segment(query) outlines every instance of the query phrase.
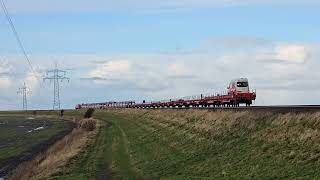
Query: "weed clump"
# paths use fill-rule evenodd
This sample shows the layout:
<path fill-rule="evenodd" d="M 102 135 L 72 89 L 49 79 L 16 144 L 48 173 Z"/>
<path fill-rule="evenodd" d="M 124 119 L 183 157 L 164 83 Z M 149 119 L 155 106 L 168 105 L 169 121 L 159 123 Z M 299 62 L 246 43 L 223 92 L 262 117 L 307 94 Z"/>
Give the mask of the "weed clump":
<path fill-rule="evenodd" d="M 86 119 L 82 120 L 79 122 L 80 128 L 85 129 L 87 131 L 93 131 L 96 127 L 96 121 L 93 119 Z"/>
<path fill-rule="evenodd" d="M 84 117 L 85 118 L 91 118 L 95 110 L 96 109 L 90 108 L 85 112 Z"/>

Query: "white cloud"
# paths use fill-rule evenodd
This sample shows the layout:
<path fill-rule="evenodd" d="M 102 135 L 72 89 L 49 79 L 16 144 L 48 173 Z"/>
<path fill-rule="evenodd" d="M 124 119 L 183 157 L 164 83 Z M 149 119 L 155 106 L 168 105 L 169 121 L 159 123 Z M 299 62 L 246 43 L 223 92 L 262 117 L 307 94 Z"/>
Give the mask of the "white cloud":
<path fill-rule="evenodd" d="M 32 90 L 32 94 L 35 95 L 37 94 L 40 86 L 40 81 L 42 80 L 38 78 L 41 78 L 41 74 L 38 72 L 28 72 L 26 75 L 24 82 L 26 83 L 26 85 L 31 92 Z"/>
<path fill-rule="evenodd" d="M 107 57 L 107 59 L 114 59 L 111 64 L 109 61 L 107 66 L 103 65 L 90 71 L 92 77 L 96 76 L 102 79 L 107 79 L 113 77 L 118 77 L 113 82 L 107 81 L 110 84 L 121 84 L 136 88 L 141 97 L 146 97 L 159 100 L 162 99 L 207 93 L 220 92 L 226 90 L 227 85 L 231 79 L 241 77 L 246 77 L 250 80 L 252 89 L 258 89 L 260 102 L 275 104 L 285 104 L 294 92 L 301 91 L 301 84 L 314 90 L 314 82 L 309 80 L 316 77 L 320 77 L 320 73 L 310 71 L 316 64 L 320 65 L 316 60 L 320 55 L 315 54 L 319 49 L 314 45 L 302 45 L 277 43 L 273 46 L 272 44 L 264 48 L 255 48 L 251 51 L 237 52 L 225 52 L 221 55 L 210 53 L 197 52 L 184 54 L 179 52 L 176 54 L 130 54 L 124 56 L 114 57 Z M 283 97 L 285 94 L 287 98 L 266 97 L 273 93 L 269 91 L 281 91 Z M 130 69 L 123 65 L 123 64 L 130 64 Z M 263 55 L 264 61 L 261 60 L 263 50 Z M 126 59 L 125 63 L 120 59 Z M 281 56 L 281 60 L 277 59 Z"/>
<path fill-rule="evenodd" d="M 312 49 L 306 45 L 300 44 L 291 44 L 278 44 L 273 47 L 258 50 L 255 57 L 259 61 L 264 62 L 265 70 L 269 73 L 269 77 L 278 79 L 281 78 L 288 78 L 293 77 L 300 76 L 305 73 L 308 74 L 307 70 L 311 67 L 307 63 L 306 65 L 308 59 L 310 59 L 309 54 L 314 53 Z"/>
<path fill-rule="evenodd" d="M 307 52 L 305 46 L 301 45 L 294 44 L 290 45 L 290 44 L 288 45 L 281 45 L 276 47 L 275 52 L 275 57 L 273 58 L 277 59 L 282 60 L 288 63 L 299 64 L 304 63 L 307 57 Z"/>
<path fill-rule="evenodd" d="M 10 87 L 11 85 L 11 81 L 10 76 L 12 75 L 11 70 L 12 72 L 12 67 L 9 62 L 5 59 L 5 60 L 0 61 L 0 89 L 6 89 Z"/>
<path fill-rule="evenodd" d="M 168 76 L 173 77 L 182 77 L 189 76 L 191 72 L 187 68 L 184 64 L 182 64 L 174 63 L 169 65 L 167 70 L 168 72 L 167 71 Z"/>
<path fill-rule="evenodd" d="M 5 60 L 0 61 L 0 75 L 5 76 L 9 76 L 13 70 L 12 66 L 7 59 L 3 59 Z"/>
<path fill-rule="evenodd" d="M 257 104 L 297 104 L 316 103 L 312 95 L 320 88 L 320 83 L 316 80 L 320 78 L 320 72 L 318 71 L 320 54 L 320 45 L 314 44 L 285 43 L 279 42 L 265 47 L 253 48 L 249 51 L 225 51 L 218 54 L 213 51 L 201 51 L 182 53 L 160 53 L 113 55 L 67 55 L 55 58 L 65 62 L 59 66 L 63 69 L 74 67 L 68 74 L 71 78 L 70 85 L 63 85 L 62 96 L 67 97 L 62 100 L 70 107 L 77 103 L 84 102 L 97 102 L 111 100 L 157 100 L 194 95 L 202 93 L 211 93 L 224 91 L 230 80 L 234 78 L 243 77 L 249 78 L 252 89 L 258 89 Z M 52 97 L 52 88 L 37 88 L 36 79 L 28 72 L 23 79 L 35 91 L 31 101 L 35 104 L 46 103 L 50 105 Z M 41 57 L 35 57 L 32 62 L 46 69 L 52 67 L 51 58 Z M 13 83 L 9 86 L 10 91 L 1 89 L 1 93 L 9 97 L 17 97 L 16 91 L 21 84 Z M 8 58 L 13 61 L 21 62 L 20 58 Z M 0 79 L 0 83 L 8 85 L 8 81 Z M 26 68 L 19 67 L 16 71 L 23 72 Z M 294 98 L 299 93 L 299 99 Z M 16 106 L 20 107 L 20 100 Z M 39 92 L 43 96 L 38 96 Z"/>
<path fill-rule="evenodd" d="M 89 78 L 103 79 L 110 80 L 122 78 L 126 77 L 130 73 L 131 67 L 130 63 L 128 61 L 124 60 L 120 60 L 118 61 L 111 61 L 101 64 L 95 69 L 89 73 Z"/>
<path fill-rule="evenodd" d="M 279 44 L 281 45 L 276 45 L 276 47 L 272 47 L 272 49 L 262 50 L 267 52 L 262 52 L 257 54 L 257 59 L 259 59 L 265 61 L 276 61 L 285 63 L 290 64 L 300 64 L 304 63 L 307 59 L 308 55 L 308 51 L 307 50 L 306 45 L 300 44 Z"/>
<path fill-rule="evenodd" d="M 247 48 L 256 48 L 258 47 L 270 45 L 272 43 L 271 40 L 265 39 L 266 38 L 253 37 L 239 36 L 235 36 L 233 37 L 227 37 L 213 38 L 209 38 L 205 40 L 203 44 L 206 46 L 214 46 L 216 47 L 223 46 L 227 48 L 242 48 L 240 49 Z"/>
<path fill-rule="evenodd" d="M 50 0 L 30 0 L 26 1 L 16 0 L 7 1 L 9 9 L 14 12 L 42 12 L 40 13 L 49 12 L 62 12 L 105 11 L 121 10 L 138 11 L 152 10 L 153 11 L 174 11 L 183 9 L 204 8 L 212 8 L 224 6 L 237 6 L 252 5 L 278 4 L 287 5 L 288 3 L 293 4 L 310 4 L 315 5 L 316 2 L 312 0 L 290 0 L 292 1 L 286 0 L 222 0 L 158 0 L 119 0 L 115 1 L 93 0 L 89 1 L 85 0 L 67 0 L 69 1 L 57 0 L 54 1 Z"/>
<path fill-rule="evenodd" d="M 0 89 L 5 89 L 9 88 L 11 84 L 11 80 L 9 78 L 5 77 L 0 77 Z"/>

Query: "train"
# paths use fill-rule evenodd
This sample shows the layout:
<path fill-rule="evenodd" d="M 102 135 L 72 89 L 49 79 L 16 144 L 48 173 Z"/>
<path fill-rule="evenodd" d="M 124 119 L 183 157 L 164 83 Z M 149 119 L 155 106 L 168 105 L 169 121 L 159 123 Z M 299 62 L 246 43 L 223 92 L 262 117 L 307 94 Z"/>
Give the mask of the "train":
<path fill-rule="evenodd" d="M 231 81 L 226 91 L 219 93 L 209 94 L 205 95 L 201 94 L 197 96 L 193 96 L 175 99 L 164 100 L 160 101 L 156 101 L 146 102 L 144 99 L 141 103 L 137 103 L 134 101 L 124 101 L 118 102 L 114 101 L 99 103 L 87 103 L 77 104 L 74 109 L 87 109 L 91 108 L 96 109 L 122 108 L 175 108 L 199 108 L 201 107 L 206 108 L 213 107 L 211 108 L 220 107 L 239 107 L 240 105 L 251 106 L 256 99 L 256 91 L 250 91 L 248 78 L 238 78 Z"/>

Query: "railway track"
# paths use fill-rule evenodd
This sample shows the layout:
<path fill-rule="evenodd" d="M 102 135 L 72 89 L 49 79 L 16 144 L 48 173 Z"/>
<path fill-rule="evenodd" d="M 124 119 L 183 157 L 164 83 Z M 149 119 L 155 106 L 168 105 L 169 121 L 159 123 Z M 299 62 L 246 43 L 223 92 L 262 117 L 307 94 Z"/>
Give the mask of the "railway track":
<path fill-rule="evenodd" d="M 281 106 L 258 106 L 244 107 L 240 107 L 238 108 L 242 108 L 246 110 L 258 110 L 271 111 L 288 112 L 320 112 L 320 105 L 287 105 L 283 105 Z"/>
<path fill-rule="evenodd" d="M 212 111 L 221 110 L 229 111 L 227 110 L 238 111 L 250 111 L 271 112 L 287 113 L 291 112 L 295 113 L 304 112 L 320 112 L 320 105 L 278 105 L 276 106 L 253 106 L 245 107 L 247 106 L 233 107 L 179 107 L 163 108 L 165 107 L 151 108 L 124 108 L 126 107 L 120 108 L 115 108 L 117 107 L 111 108 L 106 108 L 102 109 L 98 108 L 93 108 L 96 109 L 104 110 L 111 109 L 135 109 L 156 110 L 186 110 L 190 109 L 197 110 L 208 110 Z"/>
<path fill-rule="evenodd" d="M 269 112 L 267 111 L 278 112 L 284 112 L 282 113 L 291 112 L 320 112 L 320 105 L 280 105 L 276 106 L 253 106 L 245 107 L 247 106 L 233 107 L 193 107 L 185 108 L 187 107 L 177 108 L 144 108 L 146 109 L 155 110 L 159 109 L 178 110 L 194 109 L 205 110 L 213 110 L 211 111 L 218 110 L 226 110 L 245 111 L 264 111 Z"/>

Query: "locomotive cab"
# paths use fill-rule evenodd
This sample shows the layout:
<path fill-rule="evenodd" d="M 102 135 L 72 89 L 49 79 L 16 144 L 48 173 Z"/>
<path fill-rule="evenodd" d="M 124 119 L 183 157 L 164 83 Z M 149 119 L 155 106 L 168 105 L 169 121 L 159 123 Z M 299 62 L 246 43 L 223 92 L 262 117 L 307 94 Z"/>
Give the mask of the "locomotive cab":
<path fill-rule="evenodd" d="M 229 94 L 244 93 L 248 93 L 250 92 L 249 87 L 248 79 L 246 78 L 238 78 L 240 79 L 235 79 L 231 81 L 229 86 L 228 88 L 228 92 Z"/>
<path fill-rule="evenodd" d="M 235 79 L 231 81 L 229 86 L 228 89 L 228 94 L 232 96 L 233 99 L 232 100 L 230 103 L 234 105 L 239 106 L 239 104 L 246 104 L 246 106 L 250 106 L 252 103 L 252 101 L 256 99 L 256 95 L 255 92 L 250 92 L 248 80 L 247 78 L 238 78 L 240 79 Z"/>
<path fill-rule="evenodd" d="M 81 109 L 83 107 L 79 104 L 78 103 L 75 107 L 75 109 Z"/>

